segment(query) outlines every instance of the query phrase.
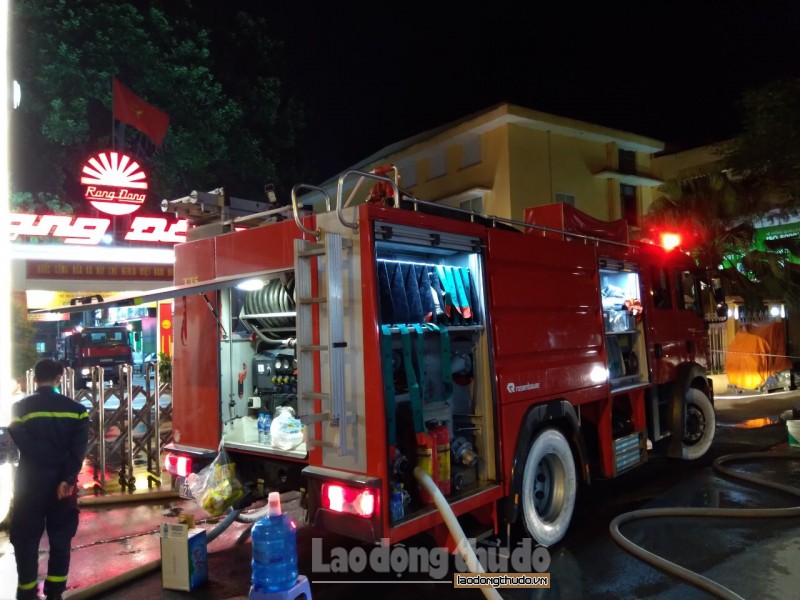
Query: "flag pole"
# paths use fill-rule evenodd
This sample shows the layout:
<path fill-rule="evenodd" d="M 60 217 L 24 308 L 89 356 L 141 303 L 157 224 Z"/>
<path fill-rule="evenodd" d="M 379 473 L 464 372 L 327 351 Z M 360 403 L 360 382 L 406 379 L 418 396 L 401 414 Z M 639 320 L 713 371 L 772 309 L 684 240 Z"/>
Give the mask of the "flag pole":
<path fill-rule="evenodd" d="M 112 125 L 111 129 L 112 133 L 112 149 L 115 150 L 116 148 L 115 132 L 114 115 L 115 114 L 114 109 L 115 108 L 114 103 L 113 83 L 114 79 L 112 75 L 112 109 L 111 113 L 112 119 L 111 118 Z"/>
<path fill-rule="evenodd" d="M 112 125 L 111 129 L 112 135 L 112 150 L 116 150 L 115 122 L 115 105 L 114 82 L 114 78 L 112 75 L 112 104 L 111 119 Z M 113 231 L 112 245 L 116 247 L 117 229 L 117 220 L 115 214 L 112 219 Z"/>

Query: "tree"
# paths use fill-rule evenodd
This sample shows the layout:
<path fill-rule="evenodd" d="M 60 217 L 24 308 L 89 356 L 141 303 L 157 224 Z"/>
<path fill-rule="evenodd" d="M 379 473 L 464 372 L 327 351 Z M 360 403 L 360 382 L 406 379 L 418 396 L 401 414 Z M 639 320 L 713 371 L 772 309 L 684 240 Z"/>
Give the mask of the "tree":
<path fill-rule="evenodd" d="M 72 206 L 66 203 L 58 196 L 52 193 L 46 192 L 16 192 L 11 195 L 10 204 L 14 212 L 18 212 L 48 214 L 73 214 Z"/>
<path fill-rule="evenodd" d="M 776 81 L 744 93 L 741 101 L 742 115 L 742 131 L 723 154 L 728 168 L 741 175 L 754 179 L 762 188 L 765 195 L 772 196 L 773 203 L 781 203 L 788 209 L 796 209 L 800 203 L 800 137 L 797 133 L 800 129 L 800 78 L 789 78 Z"/>
<path fill-rule="evenodd" d="M 684 235 L 687 249 L 697 260 L 700 266 L 719 275 L 729 296 L 740 296 L 749 307 L 763 307 L 764 300 L 781 300 L 791 306 L 800 307 L 800 239 L 794 235 L 759 241 L 756 232 L 767 223 L 780 224 L 797 217 L 800 207 L 800 137 L 796 132 L 800 130 L 800 78 L 776 81 L 744 93 L 740 102 L 742 113 L 742 131 L 733 141 L 718 146 L 722 164 L 717 170 L 679 181 L 668 182 L 660 188 L 664 195 L 652 204 L 645 218 L 645 229 L 678 228 Z"/>
<path fill-rule="evenodd" d="M 19 377 L 23 376 L 28 369 L 32 369 L 38 359 L 38 353 L 35 346 L 36 331 L 33 323 L 27 319 L 27 309 L 23 294 L 21 299 L 15 294 L 12 300 L 12 315 L 11 324 L 13 333 L 12 340 L 12 375 Z"/>
<path fill-rule="evenodd" d="M 16 192 L 47 192 L 70 202 L 79 197 L 78 167 L 87 156 L 116 142 L 135 154 L 151 174 L 150 206 L 156 207 L 162 198 L 183 195 L 192 190 L 223 186 L 248 197 L 263 193 L 264 183 L 284 183 L 279 162 L 294 145 L 303 124 L 300 109 L 268 67 L 268 59 L 249 60 L 236 52 L 246 47 L 237 37 L 215 43 L 227 53 L 224 59 L 213 55 L 209 32 L 193 20 L 190 2 L 166 2 L 163 9 L 144 2 L 77 0 L 19 0 L 14 5 L 14 75 L 23 89 L 23 102 L 12 118 L 15 144 L 12 189 Z M 140 97 L 171 115 L 170 127 L 162 146 L 157 149 L 145 136 L 130 128 L 118 137 L 112 130 L 112 76 L 116 76 Z M 251 29 L 248 40 L 265 53 L 277 49 L 256 29 Z M 226 77 L 225 85 L 217 74 L 220 65 L 231 61 L 237 64 L 236 78 Z M 253 102 L 253 93 L 263 97 L 269 92 L 268 101 Z"/>
<path fill-rule="evenodd" d="M 780 222 L 782 213 L 776 212 L 772 195 L 763 193 L 763 188 L 752 178 L 732 178 L 728 171 L 716 171 L 697 175 L 686 179 L 666 182 L 659 190 L 664 194 L 652 203 L 644 220 L 644 227 L 650 238 L 657 238 L 658 231 L 680 231 L 684 247 L 711 278 L 721 278 L 726 296 L 739 296 L 747 307 L 762 308 L 765 300 L 779 299 L 792 306 L 800 306 L 800 279 L 792 261 L 800 261 L 800 248 L 795 237 L 773 240 L 760 247 L 755 243 L 756 224 L 771 216 Z"/>

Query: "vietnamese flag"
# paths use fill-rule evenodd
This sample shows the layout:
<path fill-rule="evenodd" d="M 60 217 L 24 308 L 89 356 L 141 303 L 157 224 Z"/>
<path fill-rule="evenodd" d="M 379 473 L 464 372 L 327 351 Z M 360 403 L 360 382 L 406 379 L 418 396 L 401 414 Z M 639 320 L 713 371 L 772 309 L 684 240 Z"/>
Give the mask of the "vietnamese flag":
<path fill-rule="evenodd" d="M 167 131 L 170 119 L 168 114 L 141 99 L 114 77 L 112 77 L 113 85 L 113 118 L 132 126 L 149 137 L 156 145 L 160 145 Z"/>

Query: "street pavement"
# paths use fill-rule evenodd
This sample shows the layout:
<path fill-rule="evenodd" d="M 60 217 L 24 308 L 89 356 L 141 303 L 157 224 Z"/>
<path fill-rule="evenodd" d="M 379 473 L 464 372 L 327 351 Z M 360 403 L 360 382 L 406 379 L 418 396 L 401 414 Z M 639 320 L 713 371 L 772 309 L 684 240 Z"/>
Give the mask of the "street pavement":
<path fill-rule="evenodd" d="M 690 470 L 686 463 L 655 460 L 637 471 L 644 472 L 595 486 L 592 500 L 578 507 L 573 528 L 563 542 L 551 550 L 552 590 L 499 590 L 506 599 L 651 598 L 688 600 L 710 596 L 657 570 L 621 549 L 608 535 L 608 523 L 615 515 L 632 509 L 674 506 L 772 507 L 797 505 L 797 500 L 785 494 L 726 479 L 711 469 L 711 458 Z M 166 487 L 149 491 L 145 483 L 132 494 L 113 493 L 103 497 L 83 496 L 80 529 L 74 541 L 67 598 L 148 599 L 246 599 L 249 587 L 251 551 L 247 525 L 235 522 L 208 545 L 209 583 L 192 592 L 165 590 L 161 586 L 158 526 L 164 522 L 176 523 L 180 514 L 190 514 L 210 533 L 217 523 L 192 501 L 178 499 Z M 748 598 L 800 598 L 800 571 L 795 567 L 800 548 L 800 523 L 795 519 L 715 519 L 681 518 L 635 522 L 624 526 L 623 534 L 654 552 L 684 564 Z M 712 455 L 759 451 L 796 453 L 800 459 L 800 448 L 789 448 L 785 425 L 778 416 L 800 403 L 800 391 L 748 395 L 716 384 L 717 434 Z M 348 583 L 314 583 L 334 578 L 312 573 L 311 542 L 322 539 L 327 549 L 338 544 L 352 548 L 353 542 L 307 526 L 298 530 L 299 568 L 310 577 L 312 593 L 316 598 L 349 598 L 367 591 Z M 482 598 L 478 590 L 453 590 L 451 577 L 449 585 L 439 582 L 409 586 L 370 584 L 368 593 L 383 597 Z M 750 461 L 737 467 L 800 488 L 800 460 L 789 463 Z M 0 600 L 13 599 L 16 583 L 13 552 L 5 530 L 0 530 Z M 40 556 L 40 572 L 46 572 L 46 541 Z"/>

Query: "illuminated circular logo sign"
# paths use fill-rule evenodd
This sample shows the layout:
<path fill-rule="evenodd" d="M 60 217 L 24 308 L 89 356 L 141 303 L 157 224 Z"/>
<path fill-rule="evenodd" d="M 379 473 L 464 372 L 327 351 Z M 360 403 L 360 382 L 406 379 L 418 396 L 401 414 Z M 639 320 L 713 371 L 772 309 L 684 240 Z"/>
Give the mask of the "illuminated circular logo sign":
<path fill-rule="evenodd" d="M 97 209 L 106 214 L 117 215 L 129 214 L 139 209 L 146 199 L 148 186 L 147 176 L 137 161 L 125 154 L 114 151 L 103 151 L 89 158 L 83 166 L 80 182 L 84 187 L 85 198 Z"/>

